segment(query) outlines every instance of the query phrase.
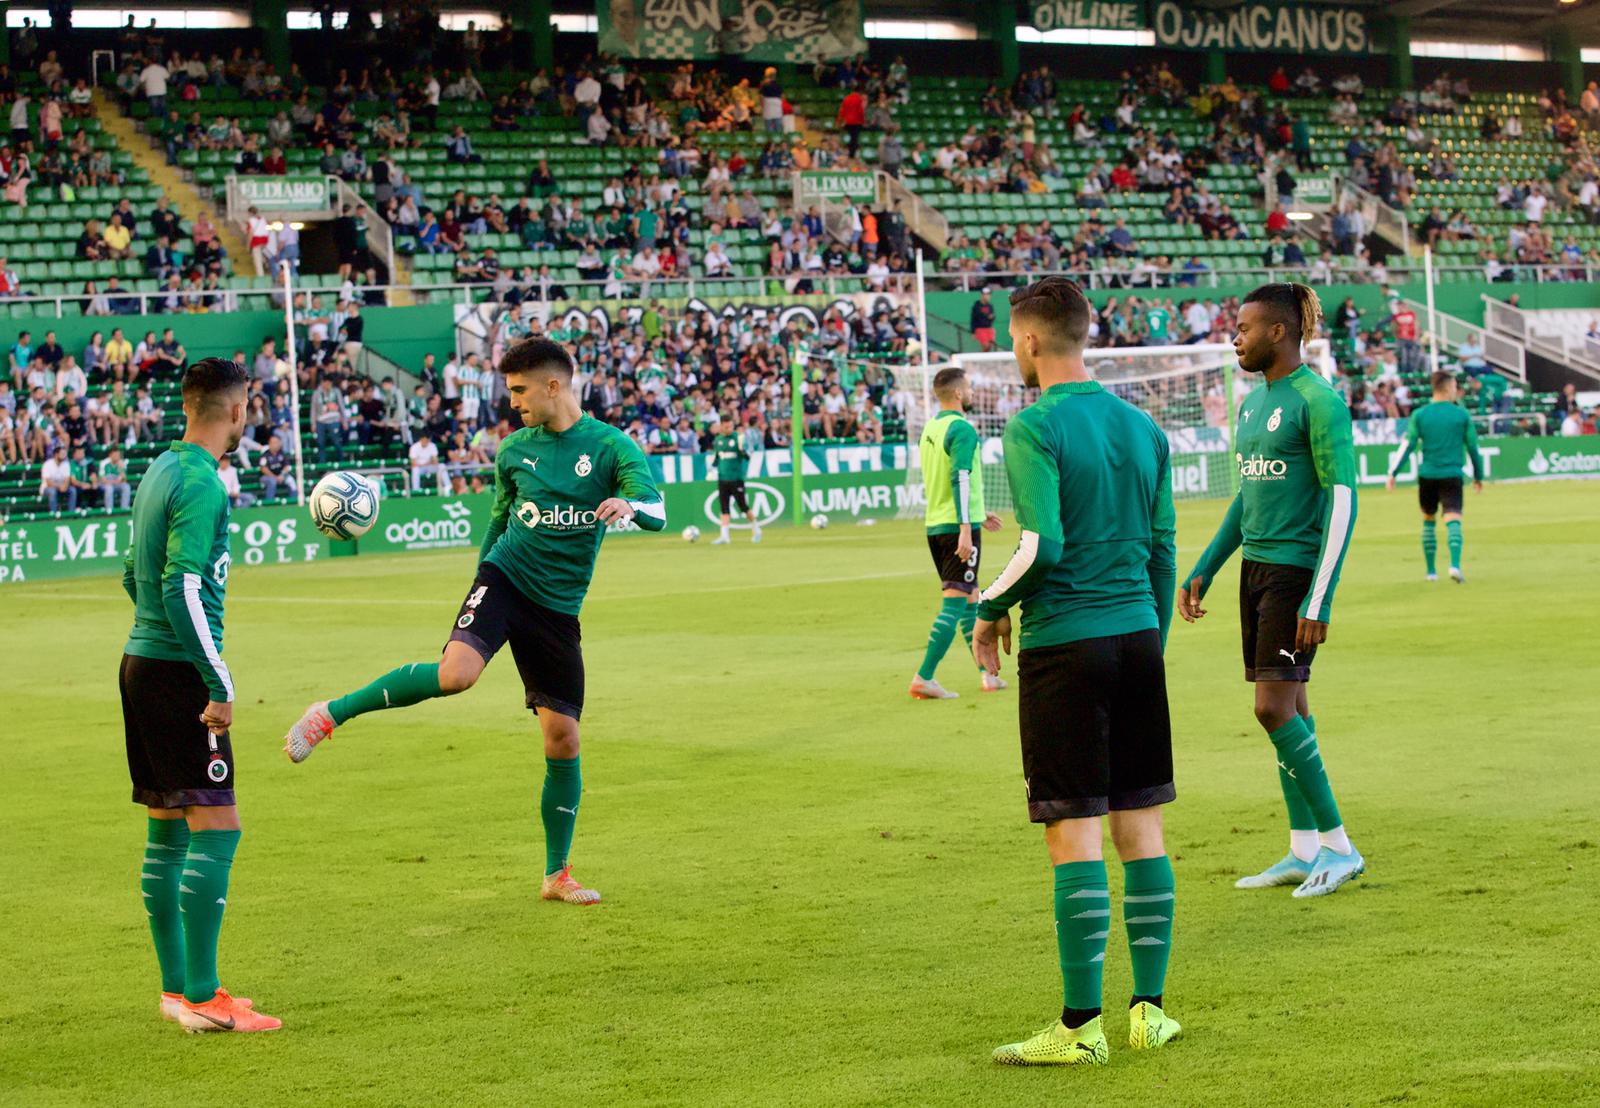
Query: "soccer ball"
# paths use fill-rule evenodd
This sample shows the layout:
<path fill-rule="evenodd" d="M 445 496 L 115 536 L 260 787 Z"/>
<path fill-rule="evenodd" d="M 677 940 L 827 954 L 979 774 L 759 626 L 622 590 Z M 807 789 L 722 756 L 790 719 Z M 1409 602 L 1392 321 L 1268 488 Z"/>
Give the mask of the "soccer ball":
<path fill-rule="evenodd" d="M 810 518 L 810 525 L 812 529 L 819 530 L 826 529 L 829 523 L 827 514 L 818 513 Z"/>
<path fill-rule="evenodd" d="M 353 540 L 368 532 L 376 521 L 379 509 L 379 493 L 375 484 L 363 475 L 348 471 L 336 471 L 321 477 L 312 491 L 309 502 L 313 524 L 322 533 L 335 540 Z"/>
<path fill-rule="evenodd" d="M 694 543 L 698 541 L 701 536 L 701 531 L 697 526 L 691 525 L 684 528 L 682 532 L 682 538 L 689 543 Z"/>

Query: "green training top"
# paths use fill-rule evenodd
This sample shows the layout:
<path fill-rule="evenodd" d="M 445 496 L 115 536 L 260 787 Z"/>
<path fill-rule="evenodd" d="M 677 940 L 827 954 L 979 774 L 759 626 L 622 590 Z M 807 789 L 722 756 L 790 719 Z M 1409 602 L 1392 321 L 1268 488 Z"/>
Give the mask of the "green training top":
<path fill-rule="evenodd" d="M 1470 415 L 1457 403 L 1434 401 L 1416 409 L 1410 417 L 1404 449 L 1390 471 L 1391 476 L 1398 474 L 1413 451 L 1420 446 L 1421 460 L 1418 476 L 1425 479 L 1461 478 L 1466 460 L 1470 457 L 1474 481 L 1481 481 L 1483 468 L 1474 424 Z"/>
<path fill-rule="evenodd" d="M 981 524 L 985 516 L 978 437 L 975 428 L 962 414 L 951 410 L 942 410 L 925 426 L 919 442 L 920 463 L 922 468 L 926 502 L 925 522 L 928 534 L 955 534 L 963 523 Z"/>
<path fill-rule="evenodd" d="M 553 432 L 543 427 L 522 428 L 502 440 L 495 459 L 496 492 L 479 559 L 500 567 L 525 596 L 546 608 L 577 616 L 591 579 L 606 526 L 596 519 L 596 510 L 605 499 L 622 498 L 635 509 L 634 523 L 645 530 L 660 531 L 666 526 L 665 508 L 642 449 L 622 431 L 585 415 L 564 432 Z"/>
<path fill-rule="evenodd" d="M 743 446 L 741 436 L 734 434 L 717 434 L 713 440 L 712 451 L 715 457 L 717 476 L 718 481 L 729 482 L 745 480 L 746 464 L 750 456 Z"/>
<path fill-rule="evenodd" d="M 1244 558 L 1263 563 L 1296 566 L 1316 571 L 1298 613 L 1304 618 L 1326 623 L 1356 517 L 1356 471 L 1351 418 L 1346 402 L 1323 377 L 1303 365 L 1285 377 L 1252 390 L 1240 407 L 1234 444 L 1242 485 L 1215 537 L 1184 582 L 1200 577 L 1202 597 L 1234 550 L 1242 545 Z"/>
<path fill-rule="evenodd" d="M 1151 417 L 1090 381 L 1057 384 L 1044 391 L 1038 401 L 1009 420 L 1004 436 L 1006 470 L 1022 534 L 1017 550 L 998 578 L 982 592 L 978 618 L 994 619 L 1021 602 L 1020 650 L 1158 628 L 1164 644 L 1170 621 L 1175 580 L 1175 527 L 1168 439 Z"/>
<path fill-rule="evenodd" d="M 139 657 L 191 662 L 199 672 L 214 702 L 232 702 L 235 691 L 229 670 L 221 658 L 223 635 L 223 608 L 229 565 L 229 499 L 217 473 L 218 461 L 201 445 L 177 441 L 146 470 L 133 500 L 131 545 L 124 561 L 123 585 L 135 605 L 135 620 L 124 652 Z"/>

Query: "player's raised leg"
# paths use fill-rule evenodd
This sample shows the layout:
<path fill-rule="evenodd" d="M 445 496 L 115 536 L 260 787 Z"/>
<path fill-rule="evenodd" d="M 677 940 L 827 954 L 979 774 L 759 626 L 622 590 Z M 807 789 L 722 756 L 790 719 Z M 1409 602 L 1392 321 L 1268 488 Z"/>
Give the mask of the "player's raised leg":
<path fill-rule="evenodd" d="M 451 636 L 438 663 L 409 663 L 391 670 L 367 684 L 331 700 L 313 702 L 285 736 L 285 751 L 295 763 L 304 761 L 320 743 L 331 737 L 334 729 L 365 713 L 412 706 L 427 700 L 459 693 L 472 688 L 505 638 L 505 611 L 499 594 L 509 588 L 491 567 L 483 566 L 462 604 Z M 485 604 L 492 587 L 497 593 L 494 604 Z"/>

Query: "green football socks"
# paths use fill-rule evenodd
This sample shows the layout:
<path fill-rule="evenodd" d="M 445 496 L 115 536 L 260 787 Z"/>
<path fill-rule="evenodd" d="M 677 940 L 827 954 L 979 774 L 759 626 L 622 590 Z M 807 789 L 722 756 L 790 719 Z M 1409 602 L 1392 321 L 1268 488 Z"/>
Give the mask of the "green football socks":
<path fill-rule="evenodd" d="M 541 815 L 545 832 L 547 857 L 545 871 L 546 876 L 559 872 L 567 865 L 582 789 L 580 758 L 562 759 L 546 757 L 547 770 L 541 796 Z"/>
<path fill-rule="evenodd" d="M 369 684 L 328 703 L 328 711 L 336 726 L 366 712 L 409 706 L 441 695 L 438 663 L 418 663 L 398 667 Z"/>
<path fill-rule="evenodd" d="M 1109 890 L 1105 861 L 1059 863 L 1054 866 L 1055 887 L 1054 898 L 1058 952 L 1063 981 L 1064 1006 L 1069 1009 L 1098 1012 L 1102 1003 L 1102 972 L 1110 921 Z"/>
<path fill-rule="evenodd" d="M 1427 574 L 1434 575 L 1436 571 L 1436 554 L 1437 546 L 1435 521 L 1431 519 L 1425 519 L 1422 525 L 1422 546 Z"/>
<path fill-rule="evenodd" d="M 923 662 L 917 676 L 924 680 L 931 680 L 939 663 L 946 653 L 954 637 L 964 609 L 968 606 L 964 597 L 944 597 L 932 626 Z"/>
<path fill-rule="evenodd" d="M 1277 730 L 1268 735 L 1277 751 L 1279 763 L 1298 786 L 1302 797 L 1312 813 L 1318 832 L 1327 832 L 1343 825 L 1320 754 L 1316 737 L 1305 719 L 1297 715 Z"/>
<path fill-rule="evenodd" d="M 1279 757 L 1277 763 L 1280 785 L 1288 815 L 1288 823 L 1291 830 L 1316 832 L 1316 820 L 1295 779 L 1290 774 L 1285 762 Z M 1309 732 L 1314 735 L 1315 729 L 1313 717 L 1303 717 Z"/>
<path fill-rule="evenodd" d="M 191 833 L 179 890 L 184 934 L 185 960 L 184 995 L 192 1003 L 204 1003 L 213 997 L 219 986 L 216 964 L 218 939 L 225 908 L 231 867 L 241 832 L 236 830 L 200 830 Z"/>
<path fill-rule="evenodd" d="M 1447 538 L 1451 569 L 1460 570 L 1463 541 L 1461 520 L 1451 520 L 1446 522 Z"/>
<path fill-rule="evenodd" d="M 969 653 L 971 655 L 973 642 L 973 633 L 975 626 L 977 605 L 970 602 L 965 602 L 959 620 L 959 627 Z M 978 665 L 979 672 L 985 672 L 984 667 Z"/>
<path fill-rule="evenodd" d="M 1132 967 L 1134 996 L 1158 999 L 1162 995 L 1171 945 L 1175 899 L 1175 881 L 1169 858 L 1162 856 L 1124 863 L 1125 886 L 1123 913 Z"/>
<path fill-rule="evenodd" d="M 179 889 L 190 840 L 190 832 L 186 820 L 149 818 L 145 848 L 140 877 L 140 888 L 160 968 L 163 992 L 182 993 L 185 986 L 185 956 L 183 919 L 179 908 Z"/>

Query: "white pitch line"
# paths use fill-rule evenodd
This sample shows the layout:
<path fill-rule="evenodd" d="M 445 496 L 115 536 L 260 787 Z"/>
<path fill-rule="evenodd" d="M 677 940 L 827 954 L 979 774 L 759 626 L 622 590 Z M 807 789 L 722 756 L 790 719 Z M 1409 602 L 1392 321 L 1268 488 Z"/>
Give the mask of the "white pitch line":
<path fill-rule="evenodd" d="M 635 593 L 591 596 L 587 598 L 588 602 L 636 601 L 672 597 L 796 587 L 809 587 L 924 576 L 925 571 L 914 570 L 822 578 L 719 586 L 639 594 Z M 299 596 L 229 596 L 225 602 L 229 606 L 252 603 L 294 605 L 389 607 L 395 606 L 439 608 L 448 606 L 454 598 L 446 597 L 435 600 L 407 598 L 374 599 L 359 597 L 330 598 Z M 39 599 L 77 601 L 112 602 L 121 599 L 125 594 L 108 592 L 104 595 L 68 593 L 40 592 Z"/>

